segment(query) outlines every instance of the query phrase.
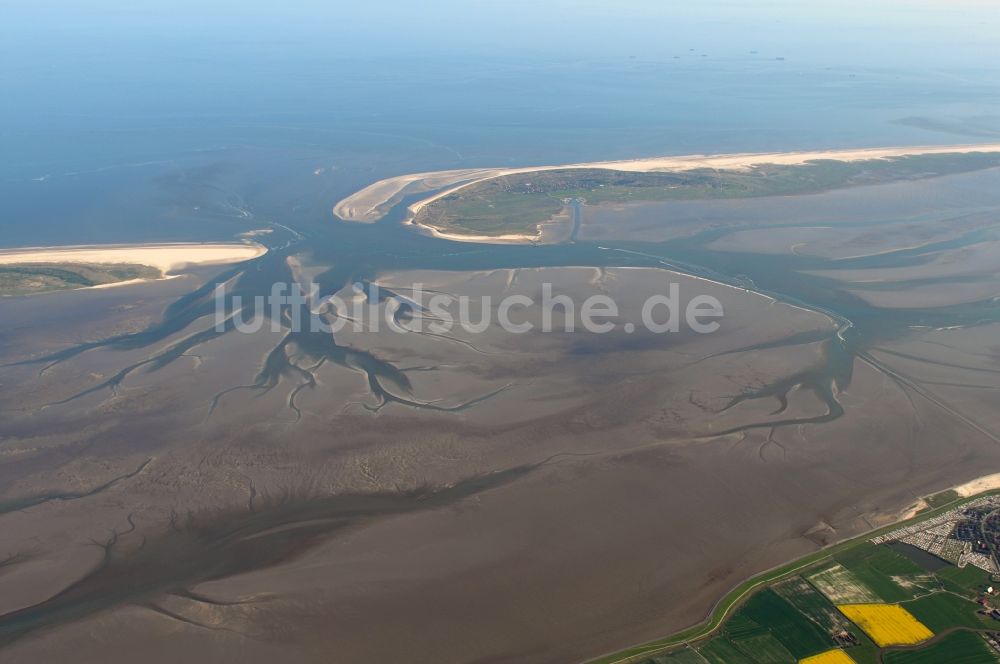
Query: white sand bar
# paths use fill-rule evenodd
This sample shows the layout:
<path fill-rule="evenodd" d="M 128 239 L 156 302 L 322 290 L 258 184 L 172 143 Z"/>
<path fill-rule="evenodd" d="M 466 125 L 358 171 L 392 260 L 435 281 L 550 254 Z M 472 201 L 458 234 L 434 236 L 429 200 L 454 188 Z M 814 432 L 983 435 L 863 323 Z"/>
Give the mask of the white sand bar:
<path fill-rule="evenodd" d="M 704 168 L 736 170 L 767 164 L 795 165 L 817 160 L 855 161 L 929 154 L 1000 152 L 1000 143 L 971 145 L 890 147 L 796 152 L 671 156 L 628 160 L 513 168 L 488 168 L 430 172 L 404 175 L 378 181 L 342 200 L 334 206 L 333 211 L 336 216 L 346 221 L 373 223 L 385 215 L 388 204 L 401 195 L 445 188 L 438 193 L 415 203 L 408 208 L 411 216 L 428 204 L 461 188 L 486 180 L 507 175 L 565 169 L 602 169 L 635 172 L 673 172 Z"/>
<path fill-rule="evenodd" d="M 97 245 L 25 248 L 0 251 L 0 265 L 43 263 L 124 264 L 136 264 L 157 268 L 165 275 L 187 266 L 204 265 L 221 265 L 242 262 L 267 253 L 267 248 L 258 243 L 243 243 L 215 244 L 187 243 L 119 245 Z"/>

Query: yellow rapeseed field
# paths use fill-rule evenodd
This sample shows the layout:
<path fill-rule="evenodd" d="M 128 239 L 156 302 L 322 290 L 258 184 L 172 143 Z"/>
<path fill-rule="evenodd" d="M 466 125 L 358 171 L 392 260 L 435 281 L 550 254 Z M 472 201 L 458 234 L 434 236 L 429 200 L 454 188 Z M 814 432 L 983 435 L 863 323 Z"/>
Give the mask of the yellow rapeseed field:
<path fill-rule="evenodd" d="M 826 651 L 826 652 L 799 660 L 799 664 L 856 664 L 854 660 L 842 650 L 837 649 Z"/>
<path fill-rule="evenodd" d="M 838 606 L 839 610 L 868 634 L 876 644 L 882 647 L 892 645 L 906 645 L 919 643 L 933 636 L 932 632 L 915 618 L 902 606 L 891 604 L 847 604 Z"/>

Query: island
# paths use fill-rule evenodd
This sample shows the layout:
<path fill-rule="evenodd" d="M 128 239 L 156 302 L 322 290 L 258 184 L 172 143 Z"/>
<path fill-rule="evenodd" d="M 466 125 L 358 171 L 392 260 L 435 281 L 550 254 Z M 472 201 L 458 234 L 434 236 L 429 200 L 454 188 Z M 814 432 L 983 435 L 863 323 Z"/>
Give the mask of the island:
<path fill-rule="evenodd" d="M 108 287 L 171 278 L 176 270 L 195 265 L 220 265 L 246 261 L 266 253 L 267 249 L 259 243 L 244 242 L 224 244 L 183 243 L 29 248 L 0 251 L 0 296 L 19 296 L 66 290 Z"/>
<path fill-rule="evenodd" d="M 758 154 L 672 157 L 511 169 L 477 169 L 414 174 L 379 181 L 339 202 L 333 212 L 341 220 L 368 223 L 379 220 L 405 197 L 428 194 L 408 206 L 405 223 L 426 234 L 458 241 L 493 243 L 559 243 L 574 239 L 579 226 L 580 206 L 720 198 L 749 198 L 817 193 L 846 187 L 938 177 L 1000 166 L 1000 144 L 965 146 L 943 146 Z"/>

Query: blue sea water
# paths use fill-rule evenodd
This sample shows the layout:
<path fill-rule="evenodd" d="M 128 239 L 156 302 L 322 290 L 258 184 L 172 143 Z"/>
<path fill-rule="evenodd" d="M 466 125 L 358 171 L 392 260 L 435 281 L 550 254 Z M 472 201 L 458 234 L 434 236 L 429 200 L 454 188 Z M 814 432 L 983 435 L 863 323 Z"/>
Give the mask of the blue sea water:
<path fill-rule="evenodd" d="M 466 3 L 438 0 L 419 6 L 379 1 L 362 6 L 297 0 L 278 7 L 271 3 L 117 2 L 75 3 L 45 0 L 4 5 L 0 40 L 0 246 L 223 239 L 270 221 L 307 229 L 334 223 L 329 209 L 341 197 L 374 180 L 405 172 L 502 164 L 520 165 L 667 154 L 786 150 L 836 147 L 1000 141 L 1000 9 L 983 2 L 705 2 L 551 2 Z"/>

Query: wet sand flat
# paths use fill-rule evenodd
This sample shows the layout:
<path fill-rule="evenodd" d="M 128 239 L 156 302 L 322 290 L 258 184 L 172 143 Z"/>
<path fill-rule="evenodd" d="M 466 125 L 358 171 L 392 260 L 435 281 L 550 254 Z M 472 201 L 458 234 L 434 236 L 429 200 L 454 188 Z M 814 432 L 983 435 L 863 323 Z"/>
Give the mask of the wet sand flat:
<path fill-rule="evenodd" d="M 346 226 L 358 234 L 354 244 L 315 241 L 266 254 L 247 266 L 194 269 L 190 277 L 117 289 L 4 300 L 0 379 L 0 644 L 4 661 L 107 661 L 109 652 L 156 661 L 225 656 L 247 661 L 337 661 L 577 662 L 697 623 L 721 595 L 754 573 L 895 519 L 921 496 L 1000 469 L 995 302 L 985 297 L 997 210 L 995 172 L 746 203 L 698 201 L 588 210 L 595 236 L 558 246 L 475 246 L 420 237 L 395 224 Z M 248 335 L 227 320 L 217 329 L 212 288 L 220 279 L 247 304 L 280 281 L 297 280 L 385 315 L 418 284 L 451 297 L 539 296 L 546 282 L 575 300 L 602 293 L 617 301 L 623 322 L 639 323 L 643 301 L 677 282 L 683 298 L 712 294 L 726 310 L 715 334 L 642 332 L 512 334 L 491 323 L 481 333 L 342 329 L 332 334 L 293 330 L 287 310 Z M 398 320 L 409 323 L 432 316 L 418 307 Z M 523 309 L 519 319 L 540 323 L 537 310 Z M 762 225 L 782 250 L 768 251 Z M 327 322 L 349 314 L 325 308 Z"/>

